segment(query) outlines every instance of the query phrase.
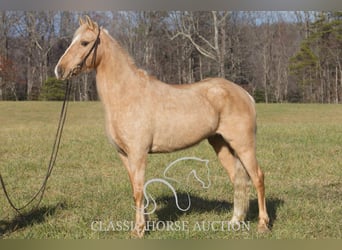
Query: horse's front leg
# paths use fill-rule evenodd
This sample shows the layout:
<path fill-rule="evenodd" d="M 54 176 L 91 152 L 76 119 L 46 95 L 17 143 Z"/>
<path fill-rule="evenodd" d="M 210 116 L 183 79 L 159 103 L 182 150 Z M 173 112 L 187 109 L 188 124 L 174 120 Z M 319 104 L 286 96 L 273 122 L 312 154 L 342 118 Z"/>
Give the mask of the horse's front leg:
<path fill-rule="evenodd" d="M 136 210 L 135 227 L 133 231 L 134 235 L 140 238 L 143 237 L 145 229 L 144 199 L 143 192 L 145 170 L 146 166 L 147 154 L 130 154 L 127 159 L 128 160 L 125 165 L 128 165 L 127 168 L 132 186 L 133 192 L 133 196 L 135 203 Z"/>

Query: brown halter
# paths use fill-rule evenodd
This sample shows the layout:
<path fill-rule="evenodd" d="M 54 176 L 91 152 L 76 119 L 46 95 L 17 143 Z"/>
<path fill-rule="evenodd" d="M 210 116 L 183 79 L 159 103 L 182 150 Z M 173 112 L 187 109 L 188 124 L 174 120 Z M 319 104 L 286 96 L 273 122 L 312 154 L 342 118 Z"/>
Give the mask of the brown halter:
<path fill-rule="evenodd" d="M 92 52 L 94 51 L 91 63 L 92 66 L 95 67 L 96 58 L 98 45 L 100 44 L 100 34 L 101 28 L 97 28 L 99 29 L 98 32 L 97 36 L 93 44 L 93 45 L 87 54 L 82 61 L 78 64 L 76 68 L 78 69 L 82 69 L 86 61 Z"/>

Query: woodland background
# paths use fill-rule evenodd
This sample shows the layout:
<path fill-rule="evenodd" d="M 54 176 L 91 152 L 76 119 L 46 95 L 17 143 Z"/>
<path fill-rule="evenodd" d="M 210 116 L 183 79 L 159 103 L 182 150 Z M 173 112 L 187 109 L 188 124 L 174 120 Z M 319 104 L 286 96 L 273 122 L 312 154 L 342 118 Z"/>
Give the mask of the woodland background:
<path fill-rule="evenodd" d="M 137 65 L 161 80 L 171 84 L 184 84 L 198 81 L 207 77 L 224 77 L 242 86 L 250 92 L 258 102 L 279 102 L 342 103 L 342 12 L 292 11 L 264 12 L 246 11 L 127 11 L 103 12 L 29 11 L 0 11 L 0 100 L 59 100 L 63 98 L 65 82 L 55 80 L 53 70 L 58 60 L 70 43 L 74 32 L 78 27 L 78 17 L 85 15 L 89 15 L 108 31 L 129 53 L 134 59 Z M 89 73 L 73 79 L 72 101 L 89 101 L 98 99 L 95 82 L 94 73 Z"/>

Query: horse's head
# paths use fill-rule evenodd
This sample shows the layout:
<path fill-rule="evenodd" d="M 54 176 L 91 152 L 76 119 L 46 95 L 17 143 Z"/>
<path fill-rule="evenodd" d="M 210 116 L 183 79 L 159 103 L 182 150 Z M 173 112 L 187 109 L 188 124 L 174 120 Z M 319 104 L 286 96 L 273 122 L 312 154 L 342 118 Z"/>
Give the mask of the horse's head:
<path fill-rule="evenodd" d="M 100 42 L 100 29 L 97 23 L 92 21 L 87 15 L 85 20 L 81 18 L 79 19 L 80 27 L 76 31 L 74 35 L 73 39 L 70 45 L 65 52 L 61 57 L 55 68 L 55 74 L 58 79 L 67 79 L 73 76 L 77 75 L 81 72 L 94 68 L 97 64 L 97 48 Z"/>

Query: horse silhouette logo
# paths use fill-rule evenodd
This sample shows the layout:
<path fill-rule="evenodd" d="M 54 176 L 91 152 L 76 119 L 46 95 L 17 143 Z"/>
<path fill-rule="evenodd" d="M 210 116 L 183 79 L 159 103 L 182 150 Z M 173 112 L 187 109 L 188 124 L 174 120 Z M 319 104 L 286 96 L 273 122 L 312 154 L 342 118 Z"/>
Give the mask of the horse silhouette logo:
<path fill-rule="evenodd" d="M 182 157 L 170 163 L 165 169 L 163 173 L 163 178 L 155 178 L 148 180 L 145 184 L 143 188 L 143 192 L 146 202 L 144 208 L 144 214 L 147 215 L 151 214 L 155 212 L 157 208 L 157 204 L 155 200 L 150 193 L 147 192 L 147 188 L 154 183 L 158 183 L 166 185 L 170 189 L 174 196 L 177 209 L 184 212 L 189 210 L 191 206 L 191 201 L 190 196 L 188 191 L 185 193 L 187 194 L 188 206 L 183 209 L 179 204 L 179 199 L 176 190 L 175 185 L 185 186 L 180 180 L 170 177 L 170 172 L 172 168 L 176 168 L 177 164 L 182 162 L 189 161 L 196 161 L 205 164 L 205 174 L 204 172 L 205 177 L 199 177 L 198 171 L 192 166 L 190 170 L 185 176 L 186 178 L 185 185 L 187 188 L 189 187 L 190 179 L 193 175 L 195 181 L 200 182 L 202 189 L 208 189 L 211 185 L 209 169 L 209 160 L 195 157 Z M 147 210 L 151 202 L 153 207 L 152 210 L 148 211 Z M 190 166 L 189 164 L 184 167 Z M 200 171 L 202 175 L 203 171 Z"/>

